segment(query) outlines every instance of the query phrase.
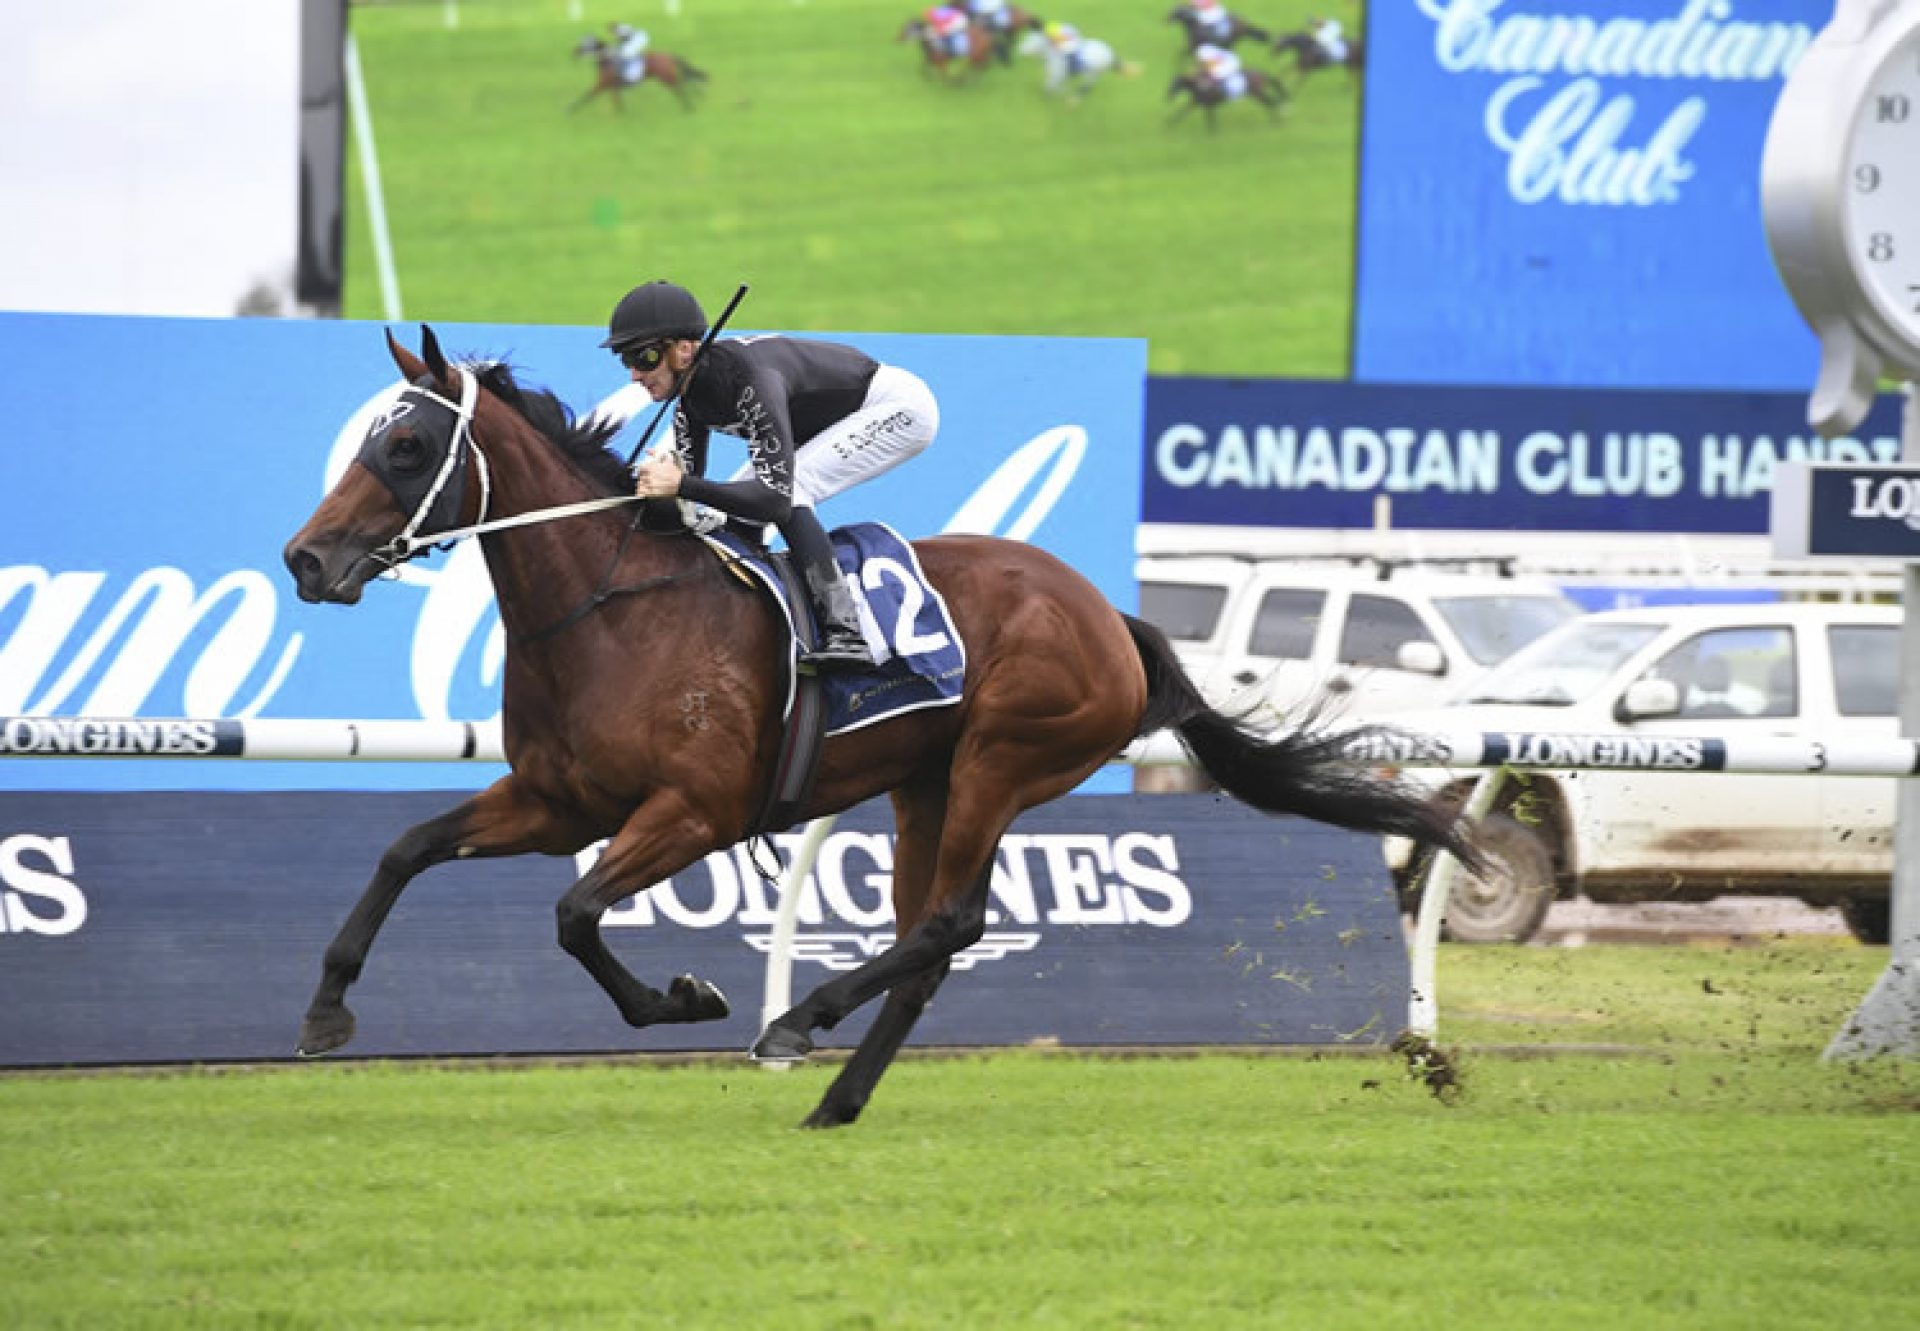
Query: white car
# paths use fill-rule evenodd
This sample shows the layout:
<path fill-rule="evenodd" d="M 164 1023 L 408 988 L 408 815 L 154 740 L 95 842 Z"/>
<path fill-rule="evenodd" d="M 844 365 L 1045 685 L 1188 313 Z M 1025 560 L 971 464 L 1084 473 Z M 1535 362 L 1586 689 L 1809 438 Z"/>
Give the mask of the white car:
<path fill-rule="evenodd" d="M 1788 895 L 1819 905 L 1839 905 L 1860 938 L 1884 943 L 1888 934 L 1895 786 L 1893 779 L 1838 776 L 1544 770 L 1517 774 L 1482 827 L 1483 842 L 1506 866 L 1483 880 L 1462 874 L 1449 898 L 1446 932 L 1462 941 L 1525 940 L 1537 930 L 1553 898 L 1580 894 L 1599 901 L 1701 900 L 1726 893 Z M 1549 633 L 1489 673 L 1450 706 L 1391 717 L 1393 726 L 1414 731 L 1527 731 L 1583 734 L 1850 737 L 1896 737 L 1902 612 L 1897 606 L 1850 603 L 1768 603 L 1727 606 L 1679 605 L 1598 613 Z M 1406 774 L 1463 793 L 1478 773 L 1409 768 Z M 1410 847 L 1390 841 L 1388 860 L 1411 896 Z"/>
<path fill-rule="evenodd" d="M 1551 584 L 1530 579 L 1437 572 L 1410 565 L 1335 566 L 1298 560 L 1159 555 L 1138 561 L 1141 616 L 1162 629 L 1210 702 L 1229 711 L 1263 710 L 1280 720 L 1316 696 L 1331 699 L 1341 716 L 1364 717 L 1439 704 L 1524 644 L 1581 614 L 1577 605 Z"/>

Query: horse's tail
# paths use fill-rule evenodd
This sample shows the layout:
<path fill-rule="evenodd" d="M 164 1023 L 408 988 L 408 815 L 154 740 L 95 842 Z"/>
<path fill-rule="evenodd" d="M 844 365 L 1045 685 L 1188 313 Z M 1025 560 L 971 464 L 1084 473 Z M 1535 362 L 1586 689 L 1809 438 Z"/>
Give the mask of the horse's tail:
<path fill-rule="evenodd" d="M 675 57 L 681 76 L 689 81 L 700 82 L 706 82 L 709 78 L 704 71 L 696 67 L 683 57 Z"/>
<path fill-rule="evenodd" d="M 1133 616 L 1123 616 L 1146 671 L 1149 701 L 1136 733 L 1141 736 L 1172 728 L 1189 754 L 1215 783 L 1246 804 L 1269 814 L 1295 814 L 1358 832 L 1400 836 L 1450 852 L 1472 871 L 1485 870 L 1485 861 L 1452 809 L 1431 796 L 1368 769 L 1349 755 L 1348 746 L 1358 739 L 1382 733 L 1381 726 L 1332 731 L 1316 728 L 1312 716 L 1303 726 L 1272 738 L 1208 705 L 1161 631 Z"/>

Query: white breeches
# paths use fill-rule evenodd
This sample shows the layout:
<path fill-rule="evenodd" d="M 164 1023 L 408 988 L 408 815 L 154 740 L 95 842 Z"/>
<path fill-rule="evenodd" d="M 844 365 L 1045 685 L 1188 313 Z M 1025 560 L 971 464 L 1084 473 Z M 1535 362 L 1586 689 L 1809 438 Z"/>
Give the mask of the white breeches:
<path fill-rule="evenodd" d="M 932 442 L 939 425 L 939 409 L 933 393 L 917 375 L 896 366 L 882 365 L 876 373 L 862 407 L 797 447 L 792 503 L 814 506 L 917 455 Z M 739 480 L 751 474 L 751 463 L 737 471 L 732 479 Z"/>

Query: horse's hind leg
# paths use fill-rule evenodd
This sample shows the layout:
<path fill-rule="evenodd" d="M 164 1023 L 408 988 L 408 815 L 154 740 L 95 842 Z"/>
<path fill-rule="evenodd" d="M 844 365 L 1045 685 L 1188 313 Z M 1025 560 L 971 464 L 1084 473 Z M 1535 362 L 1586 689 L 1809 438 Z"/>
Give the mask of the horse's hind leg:
<path fill-rule="evenodd" d="M 408 883 L 428 868 L 455 858 L 507 856 L 545 849 L 565 848 L 569 830 L 555 824 L 546 806 L 522 795 L 510 775 L 449 812 L 409 829 L 387 849 L 367 887 L 325 952 L 321 980 L 305 1015 L 297 1047 L 300 1056 L 316 1056 L 344 1046 L 354 1035 L 355 1019 L 343 1002 L 345 993 L 359 976 L 375 936 Z"/>
<path fill-rule="evenodd" d="M 812 1031 L 833 1028 L 841 1019 L 879 994 L 940 965 L 980 938 L 984 929 L 991 858 L 999 837 L 1017 810 L 1012 804 L 974 812 L 947 807 L 945 779 L 916 790 L 897 792 L 894 800 L 900 835 L 896 853 L 894 905 L 901 935 L 893 946 L 865 964 L 816 988 L 793 1008 L 770 1023 L 753 1048 L 753 1057 L 766 1061 L 802 1059 L 813 1049 Z M 884 1060 L 871 1074 L 874 1082 L 885 1066 Z"/>
<path fill-rule="evenodd" d="M 814 1110 L 800 1125 L 809 1128 L 837 1127 L 853 1123 L 867 1103 L 873 1091 L 950 970 L 950 959 L 900 982 L 890 989 L 878 1015 L 855 1051 Z"/>
<path fill-rule="evenodd" d="M 731 1011 L 724 996 L 716 986 L 685 974 L 673 980 L 665 994 L 637 980 L 607 949 L 599 928 L 600 919 L 613 904 L 678 872 L 721 843 L 695 811 L 675 795 L 657 795 L 636 810 L 596 863 L 561 899 L 556 910 L 560 946 L 578 961 L 613 1001 L 625 1021 L 632 1027 L 722 1019 Z"/>
<path fill-rule="evenodd" d="M 814 1112 L 802 1124 L 806 1127 L 835 1127 L 855 1120 L 948 972 L 951 963 L 943 961 L 892 986 L 875 1021 Z M 893 792 L 898 838 L 893 875 L 895 916 L 903 923 L 917 923 L 930 893 L 945 815 L 947 791 L 945 775 Z"/>

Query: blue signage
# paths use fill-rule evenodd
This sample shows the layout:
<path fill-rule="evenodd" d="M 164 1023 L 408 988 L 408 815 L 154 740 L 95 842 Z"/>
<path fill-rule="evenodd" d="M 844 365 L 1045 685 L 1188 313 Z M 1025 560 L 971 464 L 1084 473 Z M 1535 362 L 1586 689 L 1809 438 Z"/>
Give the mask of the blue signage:
<path fill-rule="evenodd" d="M 483 720 L 498 714 L 501 637 L 477 543 L 436 555 L 371 588 L 358 607 L 309 606 L 297 601 L 279 553 L 355 449 L 371 400 L 397 379 L 378 323 L 180 320 L 0 314 L 0 358 L 13 384 L 6 467 L 7 522 L 0 529 L 0 715 Z M 1141 341 L 850 335 L 844 339 L 926 378 L 941 402 L 941 434 L 919 458 L 823 506 L 828 524 L 880 519 L 911 538 L 959 528 L 1033 540 L 1084 573 L 1122 610 L 1137 603 L 1132 568 L 1146 346 Z M 127 762 L 0 764 L 0 789 L 477 787 L 499 775 L 486 767 Z M 599 328 L 440 324 L 436 330 L 450 356 L 509 359 L 524 382 L 549 387 L 581 414 L 626 384 L 625 372 L 598 346 Z M 745 460 L 738 443 L 716 438 L 710 467 L 722 477 Z M 613 443 L 623 457 L 639 440 L 650 406 Z M 417 348 L 417 328 L 394 331 Z"/>
<path fill-rule="evenodd" d="M 1776 553 L 1788 557 L 1872 557 L 1920 561 L 1920 466 L 1867 466 L 1832 464 L 1810 464 L 1784 468 L 1772 507 L 1771 527 Z"/>
<path fill-rule="evenodd" d="M 1382 1044 L 1405 1024 L 1409 971 L 1397 906 L 1377 840 L 1294 819 L 1269 819 L 1210 796 L 1081 797 L 1036 809 L 1018 819 L 996 855 L 986 936 L 963 954 L 914 1038 L 925 1044 Z M 0 793 L 0 1061 L 0 1066 L 288 1059 L 326 947 L 391 839 L 463 798 L 463 792 Z M 531 858 L 446 864 L 420 877 L 399 900 L 348 1000 L 360 1030 L 345 1056 L 747 1049 L 757 1035 L 777 898 L 742 847 L 719 853 L 609 911 L 601 923 L 609 947 L 640 980 L 658 987 L 687 971 L 721 987 L 734 1011 L 720 1022 L 629 1029 L 591 978 L 554 943 L 553 906 L 590 859 Z M 843 817 L 802 887 L 791 980 L 795 999 L 891 944 L 892 811 L 877 800 Z M 857 1043 L 878 1003 L 819 1039 L 828 1049 Z M 797 831 L 772 839 L 787 864 L 804 838 Z"/>
<path fill-rule="evenodd" d="M 1391 496 L 1395 528 L 1419 529 L 1761 534 L 1768 530 L 1768 499 L 1780 463 L 1791 460 L 1889 462 L 1901 456 L 1899 397 L 1883 395 L 1855 435 L 1824 441 L 1806 426 L 1804 395 L 1356 385 L 1330 382 L 1155 379 L 1149 381 L 1143 520 L 1150 522 L 1318 528 L 1370 526 L 1375 496 Z"/>
<path fill-rule="evenodd" d="M 1367 381 L 1793 390 L 1812 383 L 1818 349 L 1772 267 L 1759 208 L 1760 163 L 1770 114 L 1789 70 L 1833 11 L 1828 0 L 1396 0 L 1370 8 L 1357 262 L 1354 373 Z"/>

